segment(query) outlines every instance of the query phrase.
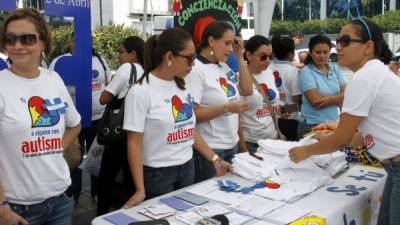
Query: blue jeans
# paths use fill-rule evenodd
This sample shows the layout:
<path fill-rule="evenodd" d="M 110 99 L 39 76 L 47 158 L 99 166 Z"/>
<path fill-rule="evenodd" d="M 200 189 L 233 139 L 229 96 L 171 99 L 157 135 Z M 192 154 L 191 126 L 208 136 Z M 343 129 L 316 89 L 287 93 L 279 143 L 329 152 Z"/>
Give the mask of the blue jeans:
<path fill-rule="evenodd" d="M 388 174 L 383 193 L 382 200 L 380 208 L 379 216 L 377 225 L 400 225 L 400 162 L 390 162 L 388 163 L 384 163 L 384 168 Z"/>
<path fill-rule="evenodd" d="M 256 143 L 248 142 L 246 140 L 245 144 L 246 142 L 247 149 L 249 153 L 253 154 L 257 152 L 257 148 L 260 146 Z"/>
<path fill-rule="evenodd" d="M 155 168 L 153 167 L 143 166 L 144 185 L 146 194 L 146 199 L 150 199 L 191 185 L 194 183 L 194 162 L 193 158 L 183 164 L 174 166 Z"/>
<path fill-rule="evenodd" d="M 211 178 L 215 176 L 215 172 L 214 165 L 205 158 L 199 153 L 196 151 L 194 151 L 195 171 L 195 180 L 194 178 L 195 183 L 197 183 Z M 230 149 L 213 149 L 214 153 L 218 155 L 221 159 L 231 163 L 234 156 L 238 151 L 238 147 L 236 144 L 236 146 Z"/>
<path fill-rule="evenodd" d="M 47 199 L 43 202 L 31 205 L 10 204 L 11 209 L 16 213 L 28 221 L 29 225 L 71 225 L 72 221 L 73 205 L 73 199 L 64 194 Z"/>

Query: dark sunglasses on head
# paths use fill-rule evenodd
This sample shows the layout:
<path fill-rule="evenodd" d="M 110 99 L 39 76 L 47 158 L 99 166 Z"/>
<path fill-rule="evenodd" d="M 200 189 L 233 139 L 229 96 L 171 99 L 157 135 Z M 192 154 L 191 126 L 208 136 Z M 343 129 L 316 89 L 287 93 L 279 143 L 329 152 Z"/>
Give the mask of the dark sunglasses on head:
<path fill-rule="evenodd" d="M 195 59 L 195 54 L 185 55 L 183 55 L 178 53 L 174 55 L 182 57 L 186 59 L 187 59 L 188 64 L 191 65 L 192 65 Z"/>
<path fill-rule="evenodd" d="M 4 40 L 5 44 L 11 45 L 15 45 L 18 40 L 21 44 L 31 46 L 37 43 L 38 39 L 38 35 L 36 34 L 29 34 L 17 35 L 9 33 L 5 33 L 4 36 Z"/>
<path fill-rule="evenodd" d="M 350 45 L 351 42 L 365 43 L 365 41 L 360 39 L 353 39 L 348 35 L 344 35 L 336 39 L 336 44 L 340 44 L 342 47 L 346 47 Z"/>
<path fill-rule="evenodd" d="M 266 61 L 267 59 L 272 60 L 273 56 L 273 55 L 264 54 L 259 56 L 261 61 Z"/>

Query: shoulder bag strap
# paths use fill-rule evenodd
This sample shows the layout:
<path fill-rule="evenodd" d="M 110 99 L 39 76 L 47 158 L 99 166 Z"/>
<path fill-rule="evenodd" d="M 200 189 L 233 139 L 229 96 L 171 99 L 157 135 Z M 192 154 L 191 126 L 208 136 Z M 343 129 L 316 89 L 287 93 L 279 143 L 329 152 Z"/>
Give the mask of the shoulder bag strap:
<path fill-rule="evenodd" d="M 131 64 L 131 68 L 129 81 L 128 92 L 129 90 L 134 83 L 136 83 L 137 79 L 137 72 L 136 67 L 133 63 L 129 63 Z M 128 93 L 127 91 L 126 95 Z"/>
<path fill-rule="evenodd" d="M 103 60 L 102 59 L 98 54 L 94 54 L 98 59 L 101 64 L 103 68 L 106 82 L 106 85 L 108 85 L 109 81 L 107 75 L 107 70 Z"/>
<path fill-rule="evenodd" d="M 268 97 L 261 88 L 259 84 L 253 75 L 251 75 L 252 80 L 254 84 L 257 88 L 259 92 L 263 98 L 264 102 L 265 102 L 269 111 L 273 121 L 275 129 L 276 130 L 278 134 L 278 138 L 280 139 L 284 139 L 285 138 L 283 134 L 281 132 L 279 128 L 277 120 L 276 115 L 273 110 L 273 108 L 271 102 L 270 102 Z"/>

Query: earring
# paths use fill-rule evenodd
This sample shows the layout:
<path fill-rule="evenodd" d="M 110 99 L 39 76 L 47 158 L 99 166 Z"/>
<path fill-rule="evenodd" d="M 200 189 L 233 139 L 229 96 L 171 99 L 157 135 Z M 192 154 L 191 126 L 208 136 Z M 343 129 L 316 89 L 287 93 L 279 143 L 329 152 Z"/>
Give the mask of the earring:
<path fill-rule="evenodd" d="M 45 54 L 43 50 L 41 53 L 42 60 L 43 59 L 45 58 Z"/>
<path fill-rule="evenodd" d="M 211 49 L 210 51 L 210 55 L 213 56 L 214 54 L 214 53 Z"/>
<path fill-rule="evenodd" d="M 172 61 L 168 61 L 167 66 L 170 67 L 172 66 Z"/>

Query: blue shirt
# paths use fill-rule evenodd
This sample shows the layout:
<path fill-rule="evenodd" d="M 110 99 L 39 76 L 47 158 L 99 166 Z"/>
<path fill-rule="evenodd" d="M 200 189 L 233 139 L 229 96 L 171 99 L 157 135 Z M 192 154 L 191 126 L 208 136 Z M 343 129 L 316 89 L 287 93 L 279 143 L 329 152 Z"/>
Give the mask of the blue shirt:
<path fill-rule="evenodd" d="M 329 71 L 327 75 L 323 73 L 314 66 L 312 62 L 303 68 L 300 72 L 299 84 L 302 94 L 301 119 L 304 120 L 308 124 L 318 124 L 324 122 L 334 121 L 338 120 L 339 116 L 339 108 L 335 105 L 328 106 L 324 108 L 320 109 L 316 109 L 308 100 L 304 94 L 307 90 L 316 89 L 318 92 L 318 94 L 323 96 L 330 95 L 338 95 L 340 92 L 340 86 L 346 83 L 344 77 L 340 71 L 337 67 L 329 63 L 327 64 Z"/>

